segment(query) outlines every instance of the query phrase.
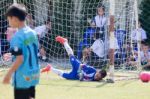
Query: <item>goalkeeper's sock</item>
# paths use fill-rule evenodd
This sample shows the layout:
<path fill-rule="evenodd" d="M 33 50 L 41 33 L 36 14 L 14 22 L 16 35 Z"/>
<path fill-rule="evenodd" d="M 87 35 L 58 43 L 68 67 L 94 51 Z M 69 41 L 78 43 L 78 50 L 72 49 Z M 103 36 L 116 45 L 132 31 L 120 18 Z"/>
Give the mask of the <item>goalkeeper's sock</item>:
<path fill-rule="evenodd" d="M 73 55 L 73 53 L 72 49 L 69 45 L 67 39 L 60 36 L 57 36 L 56 39 L 56 41 L 64 45 L 65 48 L 68 54 L 69 55 Z"/>
<path fill-rule="evenodd" d="M 51 65 L 49 63 L 46 67 L 41 70 L 41 73 L 48 72 L 51 70 Z"/>
<path fill-rule="evenodd" d="M 64 44 L 67 40 L 67 39 L 60 36 L 57 36 L 55 39 L 56 41 L 62 44 Z"/>
<path fill-rule="evenodd" d="M 109 79 L 110 79 L 114 81 L 114 65 L 110 65 L 109 70 Z"/>
<path fill-rule="evenodd" d="M 52 72 L 56 73 L 57 75 L 62 76 L 63 75 L 63 71 L 55 68 L 53 67 L 51 67 Z"/>
<path fill-rule="evenodd" d="M 65 43 L 64 41 L 64 46 L 68 54 L 69 55 L 73 55 L 73 51 L 71 47 L 70 46 L 67 41 Z"/>

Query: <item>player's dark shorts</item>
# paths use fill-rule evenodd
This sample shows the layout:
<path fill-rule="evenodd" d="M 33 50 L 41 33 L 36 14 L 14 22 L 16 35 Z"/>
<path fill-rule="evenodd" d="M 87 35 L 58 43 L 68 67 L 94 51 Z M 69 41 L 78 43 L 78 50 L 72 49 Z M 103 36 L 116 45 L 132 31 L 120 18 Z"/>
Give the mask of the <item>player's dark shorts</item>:
<path fill-rule="evenodd" d="M 35 98 L 35 87 L 33 86 L 27 89 L 20 89 L 14 88 L 14 99 L 30 99 L 30 97 Z"/>
<path fill-rule="evenodd" d="M 72 71 L 69 73 L 63 73 L 62 77 L 63 75 L 63 79 L 64 78 L 72 80 L 76 80 L 79 79 L 78 74 L 78 70 L 80 66 L 81 62 L 74 56 L 70 56 L 70 62 L 72 66 Z"/>

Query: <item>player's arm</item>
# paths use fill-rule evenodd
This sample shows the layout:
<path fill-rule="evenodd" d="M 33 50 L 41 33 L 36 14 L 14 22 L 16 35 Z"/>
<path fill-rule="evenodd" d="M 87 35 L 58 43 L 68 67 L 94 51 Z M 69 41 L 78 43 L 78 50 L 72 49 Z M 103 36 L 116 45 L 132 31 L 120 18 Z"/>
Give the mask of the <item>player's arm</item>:
<path fill-rule="evenodd" d="M 85 60 L 86 60 L 88 56 L 90 56 L 92 49 L 90 48 L 84 48 L 82 52 L 83 54 L 83 60 L 81 61 L 85 62 Z"/>
<path fill-rule="evenodd" d="M 96 27 L 96 25 L 95 18 L 92 19 L 92 21 L 89 17 L 87 20 L 91 27 L 94 27 L 92 28 Z"/>
<path fill-rule="evenodd" d="M 23 54 L 22 49 L 22 45 L 21 38 L 18 36 L 14 36 L 11 41 L 10 44 L 10 51 L 11 55 L 16 56 L 16 58 L 11 67 L 8 71 L 6 75 L 3 80 L 4 85 L 5 84 L 8 84 L 10 81 L 12 75 L 19 67 L 23 62 L 23 57 L 22 52 Z"/>
<path fill-rule="evenodd" d="M 150 67 L 150 59 L 149 59 L 147 64 L 143 65 L 142 68 L 149 67 Z"/>
<path fill-rule="evenodd" d="M 94 20 L 93 23 L 92 21 L 90 25 L 92 26 L 90 27 L 94 27 L 92 28 L 96 27 Z"/>
<path fill-rule="evenodd" d="M 83 56 L 87 56 L 85 57 L 89 56 L 92 50 L 91 48 L 84 48 L 82 54 L 83 52 Z"/>
<path fill-rule="evenodd" d="M 11 77 L 13 73 L 17 70 L 22 63 L 23 61 L 23 56 L 21 55 L 17 56 L 16 55 L 16 59 L 12 66 L 7 73 L 3 80 L 4 85 L 5 84 L 9 84 L 10 82 Z"/>
<path fill-rule="evenodd" d="M 82 70 L 89 70 L 91 72 L 95 71 L 95 68 L 91 67 L 93 66 L 88 66 L 84 64 L 82 64 L 81 63 L 80 68 L 82 68 Z"/>

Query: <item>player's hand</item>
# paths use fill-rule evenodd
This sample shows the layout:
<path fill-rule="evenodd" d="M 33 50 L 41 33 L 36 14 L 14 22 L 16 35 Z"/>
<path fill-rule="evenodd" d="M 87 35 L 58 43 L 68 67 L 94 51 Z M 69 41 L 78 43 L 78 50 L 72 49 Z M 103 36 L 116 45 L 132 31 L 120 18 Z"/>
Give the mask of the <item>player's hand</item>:
<path fill-rule="evenodd" d="M 89 18 L 88 17 L 87 21 L 90 25 L 91 22 L 91 19 Z"/>
<path fill-rule="evenodd" d="M 5 84 L 9 84 L 11 79 L 11 75 L 9 74 L 7 74 L 4 78 L 2 83 Z"/>
<path fill-rule="evenodd" d="M 8 61 L 12 59 L 12 57 L 11 53 L 5 53 L 3 56 L 4 61 Z"/>

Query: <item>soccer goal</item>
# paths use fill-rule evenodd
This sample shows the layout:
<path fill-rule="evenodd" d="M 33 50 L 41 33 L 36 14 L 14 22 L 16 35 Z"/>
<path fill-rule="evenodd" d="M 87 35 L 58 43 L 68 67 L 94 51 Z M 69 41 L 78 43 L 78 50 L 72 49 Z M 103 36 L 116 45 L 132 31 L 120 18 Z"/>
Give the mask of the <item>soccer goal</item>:
<path fill-rule="evenodd" d="M 133 41 L 131 36 L 132 32 L 138 28 L 138 9 L 137 0 L 1 0 L 0 3 L 0 32 L 2 36 L 0 46 L 1 44 L 1 56 L 5 53 L 9 51 L 9 43 L 7 31 L 8 25 L 5 15 L 6 10 L 10 4 L 15 3 L 22 3 L 28 8 L 27 24 L 36 31 L 39 36 L 39 42 L 40 46 L 39 51 L 39 59 L 43 67 L 46 63 L 50 63 L 55 66 L 63 69 L 70 68 L 69 58 L 63 46 L 59 44 L 55 41 L 55 37 L 59 35 L 67 38 L 73 50 L 76 57 L 82 62 L 96 67 L 99 69 L 108 68 L 110 61 L 108 53 L 110 48 L 109 47 L 110 44 L 109 39 L 112 34 L 110 34 L 110 28 L 113 28 L 113 33 L 114 37 L 113 37 L 116 41 L 114 46 L 116 46 L 114 56 L 114 62 L 115 70 L 127 73 L 128 72 L 136 72 L 136 73 L 140 71 L 140 43 L 138 40 L 137 42 Z M 97 39 L 100 39 L 100 45 L 96 44 L 96 46 L 101 46 L 100 56 L 95 53 L 94 50 L 88 53 L 86 59 L 83 59 L 84 54 L 84 50 L 91 47 Z M 102 19 L 95 19 L 98 14 L 98 7 L 103 6 L 103 16 L 97 17 Z M 8 61 L 4 61 L 2 56 L 0 62 L 7 65 Z M 110 20 L 110 15 L 113 15 L 114 19 L 113 24 Z M 114 27 L 109 27 L 112 23 Z M 91 23 L 95 23 L 95 27 L 93 24 Z M 135 53 L 135 48 L 136 50 L 136 56 Z M 135 57 L 137 59 L 135 62 Z"/>

